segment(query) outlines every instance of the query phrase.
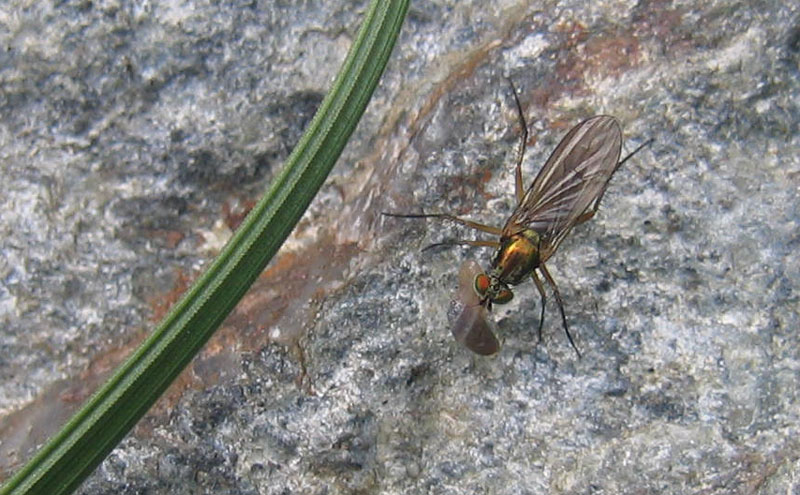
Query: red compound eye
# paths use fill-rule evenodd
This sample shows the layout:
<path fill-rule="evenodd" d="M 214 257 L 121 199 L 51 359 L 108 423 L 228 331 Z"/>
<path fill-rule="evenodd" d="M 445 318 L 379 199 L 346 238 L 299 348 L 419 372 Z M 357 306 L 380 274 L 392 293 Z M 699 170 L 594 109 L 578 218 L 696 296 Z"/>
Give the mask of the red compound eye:
<path fill-rule="evenodd" d="M 496 304 L 506 304 L 510 302 L 513 298 L 513 294 L 511 290 L 507 289 L 502 289 L 497 295 L 497 296 L 492 299 L 492 302 Z"/>
<path fill-rule="evenodd" d="M 490 280 L 488 276 L 484 273 L 480 273 L 475 276 L 474 283 L 474 287 L 475 291 L 480 297 L 484 297 L 490 285 Z"/>

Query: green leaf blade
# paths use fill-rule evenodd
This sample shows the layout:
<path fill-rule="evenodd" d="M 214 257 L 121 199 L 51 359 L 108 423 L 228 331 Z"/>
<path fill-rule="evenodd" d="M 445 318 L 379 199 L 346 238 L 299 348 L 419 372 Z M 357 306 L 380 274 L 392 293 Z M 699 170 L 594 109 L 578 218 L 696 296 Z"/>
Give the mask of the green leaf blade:
<path fill-rule="evenodd" d="M 408 0 L 373 0 L 357 37 L 331 89 L 308 128 L 270 189 L 254 208 L 217 258 L 193 285 L 148 338 L 47 444 L 0 489 L 0 494 L 70 494 L 100 463 L 148 410 L 203 346 L 249 288 L 289 235 L 328 175 L 361 117 L 391 54 L 408 7 Z"/>

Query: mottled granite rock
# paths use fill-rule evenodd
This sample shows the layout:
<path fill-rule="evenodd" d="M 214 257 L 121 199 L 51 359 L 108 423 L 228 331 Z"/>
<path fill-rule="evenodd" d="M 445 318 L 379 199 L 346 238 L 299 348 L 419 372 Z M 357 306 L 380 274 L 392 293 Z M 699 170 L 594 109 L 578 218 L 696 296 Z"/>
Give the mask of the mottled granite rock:
<path fill-rule="evenodd" d="M 800 491 L 800 345 L 798 334 L 800 139 L 800 15 L 788 2 L 733 3 L 714 0 L 703 4 L 664 2 L 418 2 L 413 5 L 385 78 L 333 175 L 283 251 L 183 378 L 84 484 L 80 493 L 225 493 L 229 494 L 464 493 L 786 494 Z M 0 206 L 0 460 L 6 475 L 73 410 L 136 344 L 223 242 L 281 165 L 320 102 L 351 42 L 367 2 L 12 2 L 0 8 Z M 524 171 L 529 181 L 566 130 L 593 113 L 614 114 L 623 125 L 628 151 L 651 136 L 656 142 L 619 170 L 594 221 L 576 229 L 549 264 L 566 300 L 567 317 L 584 357 L 579 361 L 567 344 L 552 300 L 546 315 L 543 343 L 537 345 L 539 299 L 532 284 L 520 286 L 513 304 L 494 313 L 505 346 L 495 358 L 477 358 L 452 341 L 446 316 L 460 263 L 473 257 L 488 265 L 489 253 L 478 249 L 419 252 L 427 243 L 475 235 L 455 226 L 382 218 L 379 211 L 446 211 L 500 225 L 513 208 L 513 159 L 519 131 L 505 75 L 515 80 L 532 133 Z"/>

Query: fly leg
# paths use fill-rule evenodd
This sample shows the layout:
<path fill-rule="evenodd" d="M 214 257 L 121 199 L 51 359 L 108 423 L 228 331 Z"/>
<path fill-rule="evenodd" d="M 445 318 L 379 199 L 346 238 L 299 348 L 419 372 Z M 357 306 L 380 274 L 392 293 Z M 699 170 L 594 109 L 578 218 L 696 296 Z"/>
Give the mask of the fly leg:
<path fill-rule="evenodd" d="M 577 354 L 580 359 L 581 355 L 569 331 L 564 309 L 563 301 L 559 291 L 555 282 L 543 263 L 538 266 L 545 278 L 552 287 L 560 312 L 564 329 L 569 341 L 569 342 Z"/>
<path fill-rule="evenodd" d="M 532 273 L 532 278 L 541 297 L 541 311 L 539 324 L 538 329 L 538 337 L 539 343 L 540 345 L 543 339 L 542 334 L 543 325 L 545 313 L 546 295 L 545 289 L 535 270 Z"/>
<path fill-rule="evenodd" d="M 639 146 L 625 157 L 615 166 L 614 171 L 610 174 L 599 195 L 586 209 L 578 218 L 574 225 L 578 225 L 591 219 L 596 213 L 599 207 L 600 202 L 605 193 L 611 178 L 620 166 L 646 146 L 650 145 L 654 141 L 653 137 Z"/>
<path fill-rule="evenodd" d="M 436 218 L 451 221 L 468 227 L 477 230 L 500 236 L 503 229 L 460 218 L 453 215 L 441 213 L 442 214 L 402 214 L 382 212 L 382 215 L 391 217 L 402 218 Z"/>
<path fill-rule="evenodd" d="M 386 216 L 401 218 L 436 218 L 451 221 L 471 228 L 477 230 L 500 236 L 502 233 L 502 229 L 457 217 L 449 214 L 404 214 L 388 213 L 384 212 L 383 215 Z M 425 247 L 423 251 L 439 247 L 447 246 L 464 245 L 483 247 L 499 248 L 500 244 L 498 241 L 480 240 L 452 240 L 432 244 Z"/>
<path fill-rule="evenodd" d="M 519 205 L 522 201 L 525 193 L 524 188 L 521 167 L 525 152 L 528 136 L 528 128 L 517 92 L 512 80 L 507 78 L 512 90 L 520 123 L 522 128 L 522 135 L 518 150 L 515 172 L 515 187 L 517 204 Z"/>
<path fill-rule="evenodd" d="M 446 247 L 460 245 L 466 245 L 480 247 L 491 247 L 496 249 L 500 247 L 500 242 L 485 240 L 449 240 L 428 245 L 421 250 L 426 251 L 432 249 L 440 247 Z"/>

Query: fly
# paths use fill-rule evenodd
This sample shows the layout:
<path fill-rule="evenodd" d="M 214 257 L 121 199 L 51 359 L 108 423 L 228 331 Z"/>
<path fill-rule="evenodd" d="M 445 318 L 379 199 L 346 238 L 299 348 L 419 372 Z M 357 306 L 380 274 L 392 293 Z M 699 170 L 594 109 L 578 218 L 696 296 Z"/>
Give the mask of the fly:
<path fill-rule="evenodd" d="M 541 297 L 541 312 L 537 335 L 541 343 L 546 300 L 546 292 L 540 274 L 552 288 L 568 341 L 579 357 L 580 353 L 569 330 L 561 294 L 553 278 L 545 265 L 574 227 L 588 221 L 595 215 L 612 176 L 621 165 L 653 140 L 648 140 L 621 160 L 622 135 L 620 125 L 614 117 L 603 115 L 591 117 L 572 128 L 559 143 L 528 189 L 524 190 L 521 167 L 526 149 L 528 129 L 516 89 L 509 79 L 522 129 L 515 170 L 515 189 L 517 206 L 502 228 L 491 226 L 443 213 L 433 214 L 405 214 L 383 213 L 388 216 L 407 218 L 436 218 L 450 221 L 497 236 L 499 240 L 461 240 L 438 243 L 425 248 L 447 245 L 465 245 L 495 248 L 488 271 L 463 267 L 462 272 L 473 270 L 472 285 L 475 297 L 459 296 L 463 309 L 452 329 L 455 339 L 477 354 L 490 355 L 499 351 L 499 344 L 486 317 L 494 304 L 506 304 L 513 299 L 512 287 L 531 277 Z"/>

